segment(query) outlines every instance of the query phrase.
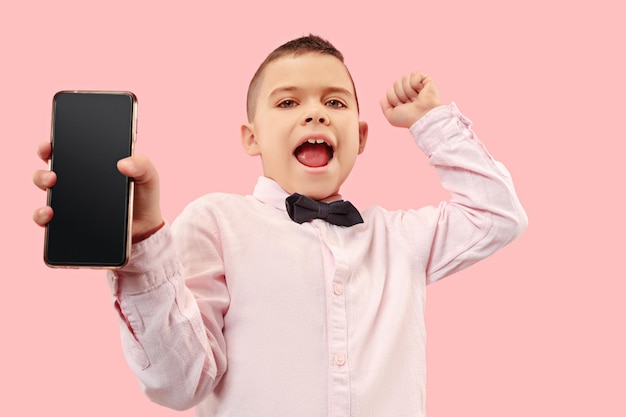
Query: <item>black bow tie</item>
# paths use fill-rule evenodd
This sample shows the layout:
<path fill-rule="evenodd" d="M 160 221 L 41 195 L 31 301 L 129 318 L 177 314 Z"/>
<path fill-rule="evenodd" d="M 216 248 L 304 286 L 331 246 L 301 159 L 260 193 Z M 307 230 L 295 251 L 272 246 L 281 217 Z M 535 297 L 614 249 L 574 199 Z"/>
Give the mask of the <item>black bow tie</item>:
<path fill-rule="evenodd" d="M 325 220 L 332 224 L 342 226 L 351 226 L 364 222 L 358 210 L 350 202 L 341 200 L 329 203 L 321 202 L 312 199 L 297 193 L 295 193 L 286 198 L 286 203 L 287 211 L 291 219 L 300 224 L 307 221 L 317 218 Z"/>

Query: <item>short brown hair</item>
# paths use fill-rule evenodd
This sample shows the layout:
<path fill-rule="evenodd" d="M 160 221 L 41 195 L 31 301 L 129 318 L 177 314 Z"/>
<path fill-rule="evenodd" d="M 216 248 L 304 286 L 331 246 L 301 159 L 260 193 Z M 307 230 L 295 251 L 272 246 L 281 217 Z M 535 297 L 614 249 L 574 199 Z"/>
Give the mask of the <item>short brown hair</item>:
<path fill-rule="evenodd" d="M 284 56 L 289 55 L 297 56 L 305 53 L 314 52 L 333 56 L 340 60 L 345 66 L 343 54 L 328 41 L 318 36 L 310 34 L 310 35 L 294 39 L 280 46 L 270 53 L 261 64 L 255 73 L 249 85 L 247 96 L 247 113 L 248 121 L 252 121 L 256 110 L 256 101 L 264 69 L 270 63 Z M 356 99 L 356 89 L 349 71 L 348 72 L 354 90 L 358 111 L 358 99 Z"/>

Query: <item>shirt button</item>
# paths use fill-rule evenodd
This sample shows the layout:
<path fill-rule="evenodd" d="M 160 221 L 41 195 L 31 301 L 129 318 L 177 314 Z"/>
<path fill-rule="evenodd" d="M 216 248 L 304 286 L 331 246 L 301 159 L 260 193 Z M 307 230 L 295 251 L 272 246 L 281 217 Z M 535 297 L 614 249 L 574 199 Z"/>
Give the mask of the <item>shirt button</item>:
<path fill-rule="evenodd" d="M 334 285 L 334 294 L 338 296 L 343 294 L 343 285 L 336 283 Z"/>
<path fill-rule="evenodd" d="M 341 353 L 339 353 L 335 355 L 335 363 L 337 366 L 341 366 L 345 365 L 346 361 L 345 355 Z"/>

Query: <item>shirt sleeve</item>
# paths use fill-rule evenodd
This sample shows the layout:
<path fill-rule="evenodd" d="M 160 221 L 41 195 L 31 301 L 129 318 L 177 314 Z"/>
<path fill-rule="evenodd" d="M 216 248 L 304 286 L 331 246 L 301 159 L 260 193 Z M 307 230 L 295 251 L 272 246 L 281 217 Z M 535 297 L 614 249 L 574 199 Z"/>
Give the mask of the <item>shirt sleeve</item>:
<path fill-rule="evenodd" d="M 436 170 L 443 186 L 451 195 L 450 200 L 442 203 L 431 212 L 433 221 L 430 250 L 427 261 L 426 272 L 427 283 L 431 283 L 460 270 L 488 256 L 509 243 L 521 234 L 527 226 L 527 216 L 517 197 L 510 174 L 503 164 L 493 159 L 471 128 L 471 121 L 460 113 L 456 105 L 452 103 L 447 106 L 440 106 L 432 110 L 409 128 L 418 145 L 428 157 L 429 162 Z"/>
<path fill-rule="evenodd" d="M 131 260 L 125 268 L 107 273 L 119 318 L 123 349 L 130 368 L 138 378 L 146 395 L 154 402 L 173 409 L 182 410 L 193 407 L 207 396 L 219 381 L 226 369 L 226 348 L 222 332 L 224 315 L 229 303 L 219 251 L 219 243 L 208 230 L 199 230 L 188 220 L 190 216 L 187 209 L 187 214 L 183 213 L 172 226 L 166 225 L 154 235 L 133 246 Z"/>

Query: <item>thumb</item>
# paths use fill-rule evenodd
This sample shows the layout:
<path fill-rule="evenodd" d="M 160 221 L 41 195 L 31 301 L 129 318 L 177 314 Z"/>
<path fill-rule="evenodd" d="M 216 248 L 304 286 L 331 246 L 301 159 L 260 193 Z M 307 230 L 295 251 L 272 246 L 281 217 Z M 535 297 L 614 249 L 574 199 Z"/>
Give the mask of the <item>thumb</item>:
<path fill-rule="evenodd" d="M 132 235 L 133 233 L 133 242 L 137 242 L 152 234 L 163 225 L 163 218 L 160 209 L 160 200 L 159 179 L 157 170 L 147 157 L 140 155 L 136 155 L 118 161 L 117 166 L 119 171 L 124 175 L 133 178 L 135 184 L 134 193 Z"/>
<path fill-rule="evenodd" d="M 156 184 L 158 181 L 158 174 L 156 169 L 148 158 L 142 155 L 137 155 L 128 157 L 118 161 L 117 166 L 119 171 L 124 175 L 133 178 L 136 184 L 147 184 L 145 185 Z"/>

